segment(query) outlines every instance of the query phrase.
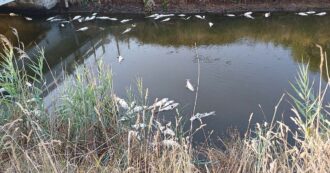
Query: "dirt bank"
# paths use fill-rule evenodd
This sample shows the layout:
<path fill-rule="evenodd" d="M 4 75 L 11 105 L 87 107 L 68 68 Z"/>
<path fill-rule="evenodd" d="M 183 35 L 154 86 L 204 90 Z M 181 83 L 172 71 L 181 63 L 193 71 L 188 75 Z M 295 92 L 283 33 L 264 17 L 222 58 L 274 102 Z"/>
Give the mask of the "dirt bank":
<path fill-rule="evenodd" d="M 69 8 L 65 8 L 65 4 L 64 0 L 60 0 L 60 1 L 55 8 L 49 10 L 41 9 L 38 10 L 30 8 L 16 8 L 12 6 L 4 6 L 0 7 L 0 12 L 18 12 L 32 14 L 73 13 L 94 12 L 98 12 L 107 14 L 116 13 L 129 13 L 133 14 L 156 13 L 216 13 L 220 14 L 225 13 L 234 13 L 247 11 L 264 12 L 262 11 L 281 12 L 298 11 L 315 10 L 320 11 L 326 10 L 326 11 L 330 10 L 330 0 L 304 0 L 306 1 L 293 0 L 240 0 L 233 1 L 220 0 L 148 0 L 154 2 L 150 5 L 148 5 L 141 0 L 100 0 L 91 2 L 78 0 L 69 0 Z"/>

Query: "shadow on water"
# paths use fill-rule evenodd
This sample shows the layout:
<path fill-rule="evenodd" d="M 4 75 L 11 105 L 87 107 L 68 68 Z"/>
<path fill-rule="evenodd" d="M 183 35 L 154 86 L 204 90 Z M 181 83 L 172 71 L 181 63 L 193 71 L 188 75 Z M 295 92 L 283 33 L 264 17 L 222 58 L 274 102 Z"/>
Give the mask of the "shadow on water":
<path fill-rule="evenodd" d="M 323 46 L 326 52 L 330 52 L 330 16 L 319 17 L 315 16 L 303 17 L 290 14 L 276 14 L 267 19 L 257 13 L 255 21 L 241 17 L 229 18 L 221 16 L 207 16 L 207 20 L 200 20 L 193 17 L 186 21 L 177 17 L 165 23 L 141 17 L 128 16 L 134 21 L 123 24 L 117 21 L 95 21 L 87 23 L 74 22 L 62 27 L 57 23 L 45 22 L 45 18 L 37 18 L 32 21 L 26 21 L 21 17 L 0 16 L 0 33 L 14 40 L 10 27 L 16 27 L 22 40 L 25 44 L 29 45 L 27 49 L 31 54 L 35 49 L 35 44 L 45 49 L 45 55 L 53 73 L 45 71 L 50 90 L 45 98 L 49 103 L 55 94 L 55 83 L 61 83 L 63 72 L 70 74 L 74 72 L 76 64 L 93 65 L 101 58 L 113 68 L 115 89 L 123 98 L 126 92 L 125 88 L 134 82 L 137 77 L 142 77 L 145 85 L 151 91 L 150 102 L 157 97 L 169 97 L 181 103 L 183 114 L 191 114 L 194 98 L 194 94 L 184 89 L 185 79 L 190 78 L 195 85 L 197 77 L 197 68 L 193 45 L 197 42 L 197 49 L 201 64 L 201 83 L 197 111 L 203 112 L 216 110 L 217 115 L 206 119 L 208 130 L 214 130 L 216 135 L 221 135 L 230 127 L 236 127 L 241 133 L 246 130 L 250 113 L 254 111 L 253 123 L 271 119 L 273 110 L 282 93 L 291 92 L 289 81 L 293 81 L 299 64 L 310 62 L 310 75 L 316 77 L 320 61 L 319 51 L 314 44 L 319 44 Z M 291 114 L 289 104 L 280 104 L 278 119 L 288 120 Z M 134 22 L 137 26 L 132 31 L 125 35 L 121 34 L 126 28 L 131 27 Z M 89 29 L 85 32 L 76 32 L 77 29 L 88 25 Z M 120 64 L 116 58 L 120 55 L 124 57 L 124 61 Z M 211 29 L 207 24 L 210 20 L 215 24 Z M 116 16 L 121 19 L 127 16 Z M 53 75 L 58 80 L 53 80 Z M 70 16 L 61 16 L 67 18 Z"/>

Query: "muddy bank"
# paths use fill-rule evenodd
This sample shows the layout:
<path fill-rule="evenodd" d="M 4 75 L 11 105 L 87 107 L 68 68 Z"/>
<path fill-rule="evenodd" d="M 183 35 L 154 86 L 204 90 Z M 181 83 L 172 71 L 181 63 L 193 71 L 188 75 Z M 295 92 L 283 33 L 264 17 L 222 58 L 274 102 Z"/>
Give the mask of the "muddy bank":
<path fill-rule="evenodd" d="M 66 9 L 64 0 L 60 0 L 55 7 L 49 10 L 45 9 L 37 9 L 29 7 L 25 8 L 21 6 L 8 5 L 0 7 L 0 13 L 16 12 L 33 15 L 67 13 L 74 13 L 97 12 L 106 14 L 121 13 L 139 14 L 152 13 L 214 13 L 218 14 L 229 13 L 237 13 L 246 11 L 263 12 L 265 11 L 278 12 L 306 11 L 307 10 L 326 11 L 330 10 L 330 1 L 326 0 L 316 1 L 317 0 L 303 1 L 293 0 L 284 2 L 275 0 L 270 2 L 248 0 L 243 2 L 237 2 L 237 3 L 221 1 L 216 2 L 213 0 L 202 0 L 204 1 L 196 0 L 155 0 L 152 5 L 147 5 L 141 0 L 101 0 L 97 2 L 73 1 L 68 1 L 69 7 Z"/>

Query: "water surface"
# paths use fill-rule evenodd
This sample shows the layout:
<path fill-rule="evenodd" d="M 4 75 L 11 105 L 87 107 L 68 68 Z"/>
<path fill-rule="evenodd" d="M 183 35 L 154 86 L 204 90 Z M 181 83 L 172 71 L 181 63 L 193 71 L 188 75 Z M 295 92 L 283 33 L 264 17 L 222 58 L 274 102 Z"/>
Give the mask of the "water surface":
<path fill-rule="evenodd" d="M 330 49 L 330 16 L 313 16 L 303 17 L 292 14 L 280 14 L 274 14 L 268 19 L 263 18 L 261 14 L 256 14 L 256 19 L 252 20 L 241 17 L 231 18 L 214 15 L 207 16 L 205 21 L 193 17 L 189 20 L 183 20 L 178 17 L 173 18 L 168 22 L 161 22 L 134 15 L 114 15 L 110 17 L 127 18 L 132 18 L 133 21 L 123 24 L 117 21 L 96 21 L 80 23 L 76 22 L 68 24 L 63 28 L 57 23 L 46 22 L 44 17 L 33 16 L 34 21 L 27 21 L 20 17 L 0 16 L 0 33 L 15 41 L 15 37 L 11 32 L 11 27 L 17 28 L 21 40 L 27 45 L 26 50 L 32 54 L 38 47 L 44 48 L 47 60 L 55 76 L 60 76 L 64 71 L 70 74 L 74 72 L 77 66 L 85 65 L 93 67 L 100 60 L 111 66 L 113 72 L 115 92 L 120 96 L 125 98 L 126 90 L 130 85 L 134 86 L 137 78 L 142 77 L 144 86 L 149 89 L 149 97 L 150 103 L 156 98 L 168 97 L 175 100 L 181 104 L 181 111 L 183 115 L 191 115 L 195 98 L 195 94 L 185 88 L 185 82 L 187 78 L 196 86 L 198 77 L 197 68 L 199 59 L 201 71 L 198 101 L 196 111 L 201 112 L 216 111 L 216 115 L 205 119 L 207 126 L 206 130 L 214 130 L 214 136 L 223 135 L 229 127 L 237 128 L 241 133 L 246 130 L 250 114 L 254 112 L 253 123 L 271 120 L 275 106 L 283 93 L 292 92 L 289 82 L 294 80 L 298 66 L 310 62 L 310 77 L 318 77 L 319 51 L 314 44 L 322 45 L 326 51 Z M 289 97 L 285 97 L 283 102 L 275 119 L 288 121 L 291 115 L 289 102 Z M 45 71 L 51 90 L 55 89 L 51 73 Z M 133 24 L 137 24 L 129 34 L 120 34 Z M 55 94 L 54 91 L 44 97 L 48 104 Z M 90 29 L 85 32 L 76 32 L 76 30 L 87 25 Z M 118 55 L 124 56 L 124 61 L 119 63 L 117 59 Z M 215 24 L 211 29 L 207 24 L 210 20 Z M 176 112 L 169 112 L 167 116 L 173 116 Z M 72 16 L 60 16 L 64 18 L 69 18 Z"/>

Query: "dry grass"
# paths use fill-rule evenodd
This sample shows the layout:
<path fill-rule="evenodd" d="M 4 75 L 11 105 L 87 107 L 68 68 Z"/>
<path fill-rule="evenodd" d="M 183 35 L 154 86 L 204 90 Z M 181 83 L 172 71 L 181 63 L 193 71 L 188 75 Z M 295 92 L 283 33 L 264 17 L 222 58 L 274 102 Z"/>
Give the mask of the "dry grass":
<path fill-rule="evenodd" d="M 1 36 L 3 51 L 0 57 L 5 60 L 1 65 L 0 85 L 10 93 L 10 97 L 2 97 L 0 101 L 1 105 L 0 116 L 0 172 L 166 172 L 170 173 L 193 172 L 328 172 L 330 168 L 330 129 L 328 105 L 323 103 L 328 84 L 314 93 L 313 86 L 308 77 L 308 67 L 301 67 L 298 74 L 296 83 L 292 84 L 297 96 L 291 96 L 292 102 L 292 110 L 296 115 L 291 118 L 299 128 L 295 131 L 283 123 L 274 121 L 267 124 L 253 126 L 244 137 L 234 134 L 231 139 L 224 143 L 225 150 L 218 149 L 211 146 L 196 150 L 190 142 L 191 137 L 183 134 L 192 134 L 201 127 L 192 128 L 190 132 L 184 132 L 182 128 L 184 120 L 177 110 L 176 121 L 171 123 L 158 121 L 156 113 L 160 108 L 146 109 L 131 113 L 129 112 L 137 105 L 149 107 L 154 104 L 148 104 L 148 90 L 143 89 L 142 80 L 138 82 L 137 91 L 131 91 L 127 98 L 128 111 L 112 89 L 112 78 L 111 73 L 101 62 L 97 72 L 92 72 L 86 68 L 81 68 L 77 70 L 74 76 L 66 76 L 67 80 L 51 110 L 45 110 L 42 98 L 43 91 L 47 89 L 44 83 L 42 72 L 44 57 L 41 51 L 38 62 L 29 62 L 30 58 L 24 53 L 24 49 L 19 47 L 13 47 L 5 37 Z M 321 48 L 321 73 L 324 68 L 328 71 L 326 55 Z M 203 163 L 196 159 L 199 154 L 205 155 L 207 160 Z M 17 68 L 20 60 L 26 60 L 25 66 Z M 292 135 L 293 142 L 289 143 L 287 138 Z M 33 71 L 33 75 L 26 72 L 28 68 Z M 165 133 L 164 129 L 168 129 L 172 133 Z"/>

